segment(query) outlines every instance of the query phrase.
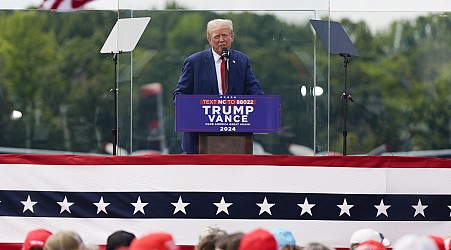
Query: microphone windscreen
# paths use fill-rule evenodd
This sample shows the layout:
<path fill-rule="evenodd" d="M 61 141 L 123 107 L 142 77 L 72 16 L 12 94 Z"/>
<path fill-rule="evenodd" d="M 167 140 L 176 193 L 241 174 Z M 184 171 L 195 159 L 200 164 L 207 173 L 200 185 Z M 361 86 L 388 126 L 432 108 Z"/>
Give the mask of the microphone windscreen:
<path fill-rule="evenodd" d="M 228 58 L 228 49 L 225 47 L 223 47 L 221 53 L 221 57 L 226 58 Z"/>

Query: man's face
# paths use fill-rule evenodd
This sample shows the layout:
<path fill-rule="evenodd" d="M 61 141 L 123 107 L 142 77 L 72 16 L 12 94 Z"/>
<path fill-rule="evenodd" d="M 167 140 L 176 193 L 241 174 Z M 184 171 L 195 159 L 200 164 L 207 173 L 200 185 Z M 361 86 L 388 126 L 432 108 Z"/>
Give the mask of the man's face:
<path fill-rule="evenodd" d="M 229 50 L 234 39 L 234 35 L 232 34 L 228 28 L 222 28 L 218 29 L 212 30 L 209 32 L 208 41 L 209 43 L 213 49 L 217 54 L 221 55 L 221 51 L 223 47 L 225 47 Z"/>

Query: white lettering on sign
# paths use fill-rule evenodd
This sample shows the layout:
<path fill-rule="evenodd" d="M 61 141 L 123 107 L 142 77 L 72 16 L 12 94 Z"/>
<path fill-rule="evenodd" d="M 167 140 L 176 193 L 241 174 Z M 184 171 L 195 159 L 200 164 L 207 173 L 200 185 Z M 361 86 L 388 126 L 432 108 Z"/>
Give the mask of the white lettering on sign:
<path fill-rule="evenodd" d="M 238 123 L 248 123 L 248 115 L 254 111 L 254 107 L 252 106 L 210 106 L 204 105 L 206 106 L 202 106 L 204 113 L 208 118 L 210 123 L 231 123 L 229 122 Z"/>
<path fill-rule="evenodd" d="M 218 115 L 222 114 L 227 115 L 248 115 L 254 111 L 254 107 L 252 106 L 205 106 L 207 105 L 201 107 L 204 109 L 204 114 L 207 115 L 211 114 Z"/>

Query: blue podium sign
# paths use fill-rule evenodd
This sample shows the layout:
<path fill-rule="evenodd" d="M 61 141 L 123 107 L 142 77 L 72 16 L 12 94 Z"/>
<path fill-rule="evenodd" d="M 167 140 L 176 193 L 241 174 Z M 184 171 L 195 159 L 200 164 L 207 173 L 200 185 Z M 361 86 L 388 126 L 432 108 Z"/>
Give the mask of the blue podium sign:
<path fill-rule="evenodd" d="M 263 95 L 177 95 L 175 100 L 176 110 L 176 132 L 252 132 L 259 133 L 280 132 L 280 96 Z"/>

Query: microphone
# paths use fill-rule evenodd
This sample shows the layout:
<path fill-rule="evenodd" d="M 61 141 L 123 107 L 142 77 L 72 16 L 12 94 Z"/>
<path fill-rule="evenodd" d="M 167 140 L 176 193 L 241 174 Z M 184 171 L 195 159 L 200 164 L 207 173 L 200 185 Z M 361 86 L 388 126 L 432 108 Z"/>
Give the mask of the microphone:
<path fill-rule="evenodd" d="M 223 47 L 221 53 L 221 57 L 222 57 L 226 59 L 230 58 L 229 57 L 228 53 L 228 49 L 225 47 Z"/>

